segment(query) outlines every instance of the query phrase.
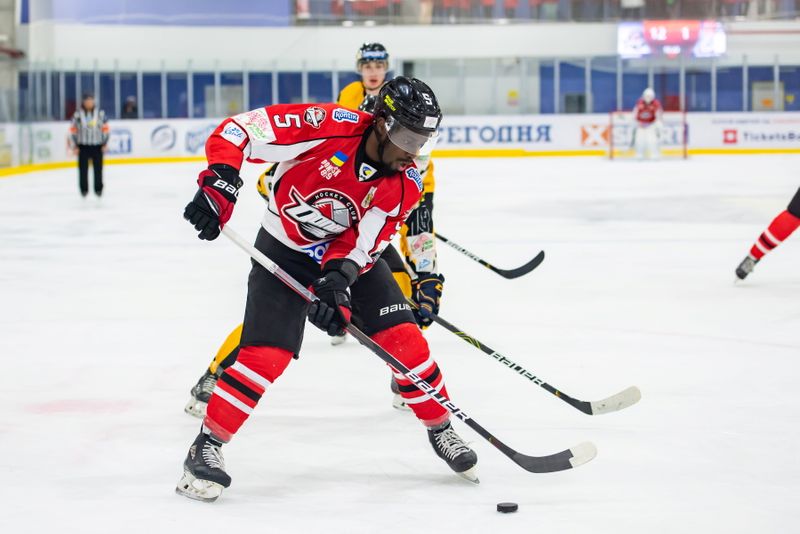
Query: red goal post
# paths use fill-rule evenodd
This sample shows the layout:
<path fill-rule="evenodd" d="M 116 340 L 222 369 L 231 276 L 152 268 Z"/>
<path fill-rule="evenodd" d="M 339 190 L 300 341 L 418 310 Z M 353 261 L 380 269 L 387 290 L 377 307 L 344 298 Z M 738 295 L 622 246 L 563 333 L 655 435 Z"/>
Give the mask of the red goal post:
<path fill-rule="evenodd" d="M 679 158 L 686 159 L 688 155 L 688 139 L 689 135 L 686 112 L 663 112 L 659 132 L 660 157 L 665 158 Z M 608 146 L 608 159 L 623 159 L 636 157 L 636 151 L 633 145 L 636 122 L 631 111 L 611 111 L 609 115 Z"/>

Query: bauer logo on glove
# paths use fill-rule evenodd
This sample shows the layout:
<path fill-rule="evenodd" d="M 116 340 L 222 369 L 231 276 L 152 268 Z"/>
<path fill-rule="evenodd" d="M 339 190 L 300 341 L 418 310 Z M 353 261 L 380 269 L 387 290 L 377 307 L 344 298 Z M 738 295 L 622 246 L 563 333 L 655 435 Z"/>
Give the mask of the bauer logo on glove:
<path fill-rule="evenodd" d="M 200 173 L 198 180 L 199 189 L 192 200 L 186 207 L 184 213 L 184 218 L 190 222 L 199 233 L 198 237 L 203 240 L 213 240 L 218 237 L 221 229 L 230 218 L 237 198 L 239 190 L 243 183 L 236 169 L 227 165 L 215 164 Z"/>

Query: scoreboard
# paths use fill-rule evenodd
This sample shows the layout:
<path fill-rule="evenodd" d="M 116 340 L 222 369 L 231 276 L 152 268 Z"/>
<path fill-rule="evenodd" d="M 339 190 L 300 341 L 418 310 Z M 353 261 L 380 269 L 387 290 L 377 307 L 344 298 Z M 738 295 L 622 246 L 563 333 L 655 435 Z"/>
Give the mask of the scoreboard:
<path fill-rule="evenodd" d="M 715 21 L 685 20 L 646 20 L 634 22 L 623 22 L 618 25 L 617 53 L 624 58 L 664 57 L 675 58 L 679 56 L 701 58 L 722 56 L 726 51 L 726 35 L 722 23 Z"/>

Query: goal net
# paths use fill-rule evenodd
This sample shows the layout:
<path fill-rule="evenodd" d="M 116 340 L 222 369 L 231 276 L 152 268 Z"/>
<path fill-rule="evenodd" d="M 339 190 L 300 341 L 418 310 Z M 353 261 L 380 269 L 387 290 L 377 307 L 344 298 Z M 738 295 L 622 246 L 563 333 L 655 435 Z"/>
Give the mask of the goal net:
<path fill-rule="evenodd" d="M 655 136 L 650 136 L 657 138 L 657 150 L 655 154 L 648 154 L 649 157 L 664 158 L 681 158 L 686 159 L 688 155 L 688 129 L 685 112 L 663 112 L 660 126 L 655 126 Z M 617 159 L 635 158 L 639 156 L 637 152 L 636 134 L 637 124 L 630 111 L 615 111 L 610 113 L 609 121 L 608 150 L 608 158 Z"/>

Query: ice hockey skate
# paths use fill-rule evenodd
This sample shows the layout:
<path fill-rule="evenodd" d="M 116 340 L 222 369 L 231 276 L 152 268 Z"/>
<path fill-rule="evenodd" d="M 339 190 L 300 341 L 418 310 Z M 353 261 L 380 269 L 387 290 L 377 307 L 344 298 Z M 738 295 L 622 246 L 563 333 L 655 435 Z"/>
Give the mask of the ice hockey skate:
<path fill-rule="evenodd" d="M 758 260 L 749 255 L 744 258 L 735 271 L 737 277 L 737 281 L 743 280 L 753 271 L 755 266 Z"/>
<path fill-rule="evenodd" d="M 221 494 L 223 489 L 230 486 L 231 479 L 225 471 L 224 459 L 221 452 L 221 443 L 208 434 L 201 432 L 189 449 L 184 465 L 184 473 L 176 488 L 176 492 L 189 498 L 206 502 L 214 502 Z"/>
<path fill-rule="evenodd" d="M 429 440 L 437 455 L 445 461 L 451 469 L 463 478 L 478 485 L 479 481 L 476 470 L 477 458 L 476 453 L 471 449 L 467 445 L 452 427 L 449 421 L 442 426 L 428 429 Z"/>
<path fill-rule="evenodd" d="M 216 375 L 207 370 L 200 378 L 196 384 L 190 391 L 191 398 L 187 403 L 184 409 L 186 413 L 201 419 L 205 417 L 207 405 L 218 379 Z"/>
<path fill-rule="evenodd" d="M 405 401 L 405 399 L 401 396 L 399 386 L 394 377 L 392 375 L 390 384 L 390 388 L 393 394 L 392 405 L 395 409 L 406 411 L 410 411 L 411 410 Z"/>

